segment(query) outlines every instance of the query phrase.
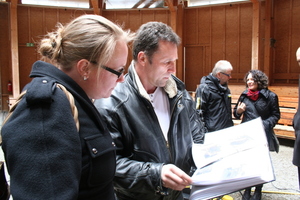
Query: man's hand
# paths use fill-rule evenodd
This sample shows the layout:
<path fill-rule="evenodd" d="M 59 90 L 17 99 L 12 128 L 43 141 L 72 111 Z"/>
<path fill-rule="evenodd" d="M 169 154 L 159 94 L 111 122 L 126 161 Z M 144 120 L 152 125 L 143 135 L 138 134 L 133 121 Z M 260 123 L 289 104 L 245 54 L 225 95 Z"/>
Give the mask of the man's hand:
<path fill-rule="evenodd" d="M 190 176 L 189 176 L 179 168 L 172 164 L 167 164 L 162 167 L 162 171 L 161 175 L 162 183 L 164 187 L 179 191 L 183 190 L 186 186 L 189 186 L 192 182 L 192 180 Z"/>

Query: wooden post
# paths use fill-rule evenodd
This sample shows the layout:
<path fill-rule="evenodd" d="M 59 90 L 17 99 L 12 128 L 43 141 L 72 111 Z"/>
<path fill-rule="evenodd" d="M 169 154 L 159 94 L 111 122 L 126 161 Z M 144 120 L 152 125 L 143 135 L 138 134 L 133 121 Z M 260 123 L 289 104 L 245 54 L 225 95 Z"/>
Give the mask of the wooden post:
<path fill-rule="evenodd" d="M 177 29 L 176 30 L 177 24 L 177 19 L 176 17 L 177 13 L 173 3 L 171 0 L 166 0 L 166 2 L 169 8 L 170 12 L 170 24 L 173 30 L 176 31 Z"/>
<path fill-rule="evenodd" d="M 272 76 L 271 78 L 272 73 L 271 69 L 273 69 L 273 66 L 271 66 L 272 54 L 271 38 L 273 38 L 272 34 L 271 36 L 272 30 L 272 0 L 265 0 L 265 28 L 264 53 L 264 72 L 269 78 L 269 80 L 272 80 Z"/>
<path fill-rule="evenodd" d="M 102 15 L 102 11 L 104 6 L 104 1 L 102 0 L 90 0 L 90 2 L 92 5 L 94 12 L 94 14 L 98 15 Z"/>
<path fill-rule="evenodd" d="M 12 96 L 9 97 L 9 102 L 10 104 L 14 103 L 16 98 L 19 96 L 20 92 L 19 70 L 19 64 L 18 45 L 18 33 L 17 14 L 17 8 L 18 0 L 11 0 L 10 5 L 10 33 L 11 43 L 10 41 L 11 49 L 11 54 L 12 74 Z"/>
<path fill-rule="evenodd" d="M 177 27 L 177 31 L 176 31 L 178 35 L 181 39 L 182 40 L 178 50 L 178 55 L 177 70 L 176 75 L 179 79 L 184 80 L 184 62 L 183 64 L 184 56 L 184 48 L 183 43 L 184 45 L 183 38 L 183 28 L 184 10 L 184 6 L 183 4 L 179 4 L 177 7 L 178 14 Z"/>
<path fill-rule="evenodd" d="M 260 39 L 259 35 L 260 15 L 260 3 L 256 0 L 251 0 L 253 4 L 253 12 L 252 31 L 252 54 L 251 69 L 258 69 L 259 65 L 259 37 Z"/>

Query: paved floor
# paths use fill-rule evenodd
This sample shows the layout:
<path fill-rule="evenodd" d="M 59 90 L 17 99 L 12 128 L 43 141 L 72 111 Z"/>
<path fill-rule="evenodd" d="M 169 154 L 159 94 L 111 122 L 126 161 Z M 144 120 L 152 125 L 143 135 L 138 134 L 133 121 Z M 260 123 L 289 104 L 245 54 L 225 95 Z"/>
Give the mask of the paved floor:
<path fill-rule="evenodd" d="M 300 193 L 298 183 L 298 178 L 297 169 L 292 163 L 293 147 L 294 141 L 280 139 L 280 149 L 278 154 L 275 152 L 271 152 L 271 157 L 275 173 L 276 180 L 270 183 L 264 184 L 263 191 L 262 200 L 300 200 Z M 236 200 L 242 200 L 242 196 L 240 192 L 235 192 L 237 193 L 229 194 Z"/>

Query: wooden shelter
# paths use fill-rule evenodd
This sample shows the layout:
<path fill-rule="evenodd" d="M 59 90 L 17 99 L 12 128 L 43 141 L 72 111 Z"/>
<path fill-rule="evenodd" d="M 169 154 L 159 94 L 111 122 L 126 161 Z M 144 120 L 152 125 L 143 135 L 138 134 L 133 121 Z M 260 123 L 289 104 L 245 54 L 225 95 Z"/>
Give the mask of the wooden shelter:
<path fill-rule="evenodd" d="M 298 87 L 300 68 L 296 62 L 295 53 L 300 44 L 300 0 L 249 0 L 238 3 L 230 3 L 206 6 L 189 7 L 188 1 L 180 0 L 165 0 L 163 6 L 155 8 L 149 8 L 155 1 L 138 0 L 131 9 L 106 9 L 105 0 L 89 0 L 90 9 L 75 8 L 23 5 L 21 0 L 0 0 L 0 43 L 1 101 L 0 105 L 2 111 L 7 111 L 9 106 L 18 96 L 23 87 L 30 81 L 29 74 L 33 63 L 41 58 L 37 53 L 37 45 L 40 39 L 48 32 L 53 30 L 58 22 L 63 24 L 68 22 L 73 18 L 83 14 L 96 14 L 101 15 L 119 24 L 123 25 L 125 29 L 137 30 L 140 25 L 149 21 L 159 21 L 169 24 L 183 40 L 178 52 L 179 54 L 176 76 L 185 82 L 187 90 L 194 91 L 202 76 L 206 75 L 211 72 L 216 61 L 223 59 L 230 61 L 234 68 L 230 85 L 244 85 L 243 78 L 246 72 L 251 69 L 259 69 L 265 72 L 269 77 L 271 86 Z M 298 98 L 298 93 L 294 92 L 293 98 Z M 131 59 L 131 53 L 128 58 L 128 65 Z M 12 90 L 7 86 L 12 83 Z M 142 9 L 138 6 L 144 3 Z"/>

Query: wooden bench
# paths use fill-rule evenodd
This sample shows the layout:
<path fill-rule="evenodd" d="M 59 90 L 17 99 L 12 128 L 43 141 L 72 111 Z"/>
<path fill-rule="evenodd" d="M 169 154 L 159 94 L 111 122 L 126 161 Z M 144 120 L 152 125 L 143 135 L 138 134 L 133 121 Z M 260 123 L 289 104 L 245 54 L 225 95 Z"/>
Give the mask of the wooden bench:
<path fill-rule="evenodd" d="M 281 116 L 280 120 L 278 122 L 274 128 L 275 134 L 280 138 L 290 139 L 295 140 L 295 135 L 294 130 L 292 126 L 293 120 L 293 118 L 297 110 L 298 104 L 298 87 L 296 86 L 269 86 L 269 89 L 277 94 L 279 99 L 279 104 Z M 232 108 L 234 107 L 240 95 L 245 89 L 245 85 L 229 85 L 230 91 L 231 89 L 232 99 Z M 233 118 L 235 124 L 239 124 L 241 120 L 237 120 Z"/>

